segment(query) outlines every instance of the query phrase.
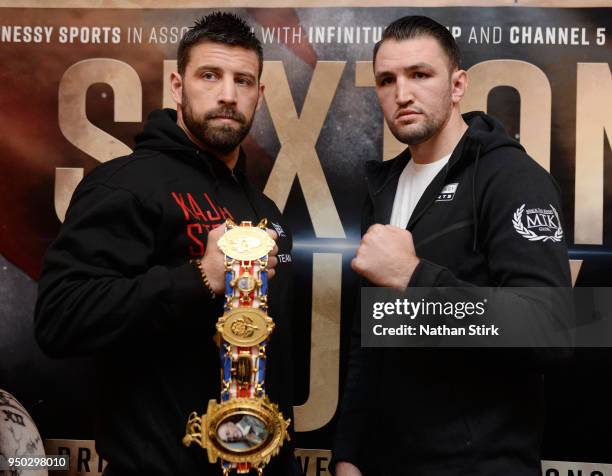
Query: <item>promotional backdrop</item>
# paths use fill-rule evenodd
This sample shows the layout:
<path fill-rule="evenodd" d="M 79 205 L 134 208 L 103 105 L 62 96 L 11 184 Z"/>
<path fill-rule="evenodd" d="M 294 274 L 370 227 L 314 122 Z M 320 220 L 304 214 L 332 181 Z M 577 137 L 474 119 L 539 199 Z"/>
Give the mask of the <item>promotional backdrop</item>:
<path fill-rule="evenodd" d="M 264 46 L 265 103 L 245 144 L 248 177 L 277 203 L 294 232 L 293 260 L 298 291 L 294 309 L 297 395 L 295 430 L 304 474 L 325 474 L 329 453 L 310 449 L 329 449 L 344 376 L 350 322 L 357 296 L 356 279 L 348 266 L 359 242 L 360 209 L 364 194 L 362 171 L 366 159 L 389 160 L 404 148 L 388 133 L 375 95 L 371 61 L 372 49 L 387 23 L 407 14 L 429 15 L 451 29 L 462 51 L 462 66 L 469 72 L 470 86 L 461 111 L 484 110 L 498 117 L 534 158 L 552 174 L 562 188 L 564 217 L 575 286 L 612 286 L 612 187 L 606 186 L 612 177 L 612 78 L 610 73 L 612 13 L 610 2 L 516 1 L 322 2 L 212 1 L 97 1 L 58 0 L 45 2 L 0 0 L 0 168 L 0 212 L 2 216 L 0 240 L 0 387 L 16 396 L 33 417 L 51 454 L 71 451 L 73 474 L 96 474 L 101 470 L 93 445 L 91 400 L 98 382 L 88 359 L 56 361 L 45 358 L 34 343 L 32 317 L 43 252 L 56 235 L 77 182 L 100 163 L 129 152 L 148 112 L 160 107 L 174 107 L 169 92 L 169 73 L 175 68 L 176 50 L 181 34 L 199 17 L 220 7 L 246 17 Z M 544 446 L 545 474 L 611 475 L 612 450 L 609 370 L 612 360 L 609 350 L 580 349 L 569 368 L 547 374 L 548 422 Z"/>

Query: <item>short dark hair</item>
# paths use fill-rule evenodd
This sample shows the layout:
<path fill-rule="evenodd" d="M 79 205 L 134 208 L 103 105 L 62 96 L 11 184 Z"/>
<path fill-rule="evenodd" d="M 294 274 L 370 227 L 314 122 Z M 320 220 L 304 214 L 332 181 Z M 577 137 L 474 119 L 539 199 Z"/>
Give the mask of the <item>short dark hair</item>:
<path fill-rule="evenodd" d="M 203 17 L 196 21 L 193 27 L 186 31 L 181 40 L 178 47 L 177 58 L 177 68 L 180 75 L 184 75 L 185 70 L 189 60 L 189 54 L 192 47 L 200 43 L 207 42 L 219 43 L 225 45 L 241 47 L 246 49 L 255 51 L 259 61 L 258 77 L 261 77 L 263 66 L 263 50 L 259 39 L 255 36 L 247 22 L 237 15 L 230 13 L 217 11 Z"/>
<path fill-rule="evenodd" d="M 375 63 L 377 52 L 384 41 L 391 39 L 399 41 L 417 38 L 427 36 L 436 40 L 448 58 L 450 69 L 452 71 L 460 66 L 460 50 L 454 38 L 447 28 L 430 18 L 423 16 L 405 16 L 393 22 L 385 28 L 381 40 L 375 44 L 373 54 L 373 59 Z"/>

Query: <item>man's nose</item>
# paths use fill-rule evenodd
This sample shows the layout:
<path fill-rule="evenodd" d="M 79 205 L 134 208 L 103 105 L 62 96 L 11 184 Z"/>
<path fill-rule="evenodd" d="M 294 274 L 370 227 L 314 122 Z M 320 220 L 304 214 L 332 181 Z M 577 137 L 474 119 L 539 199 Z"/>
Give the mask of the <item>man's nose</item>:
<path fill-rule="evenodd" d="M 237 94 L 236 85 L 233 78 L 229 76 L 224 76 L 221 90 L 219 98 L 219 102 L 226 104 L 235 104 Z"/>
<path fill-rule="evenodd" d="M 410 85 L 408 80 L 404 78 L 398 78 L 396 81 L 395 96 L 395 100 L 397 105 L 402 106 L 406 106 L 414 102 L 414 96 Z"/>

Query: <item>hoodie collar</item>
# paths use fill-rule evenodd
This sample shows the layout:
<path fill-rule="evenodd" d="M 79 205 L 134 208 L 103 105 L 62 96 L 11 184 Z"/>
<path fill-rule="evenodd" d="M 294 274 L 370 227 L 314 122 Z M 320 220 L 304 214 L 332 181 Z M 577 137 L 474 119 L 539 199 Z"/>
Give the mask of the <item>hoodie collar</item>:
<path fill-rule="evenodd" d="M 473 161 L 475 157 L 474 153 L 478 148 L 481 156 L 494 149 L 501 147 L 512 147 L 524 150 L 518 142 L 510 138 L 500 122 L 480 111 L 463 114 L 463 118 L 469 127 L 459 142 L 443 170 L 444 174 L 455 174 Z M 366 175 L 369 184 L 370 192 L 373 196 L 379 194 L 387 187 L 391 187 L 395 190 L 400 174 L 411 159 L 410 151 L 407 147 L 402 153 L 389 161 L 369 160 L 366 164 Z"/>
<path fill-rule="evenodd" d="M 472 193 L 472 206 L 474 219 L 477 229 L 478 205 L 476 190 L 478 163 L 481 156 L 497 148 L 504 147 L 512 147 L 524 150 L 518 142 L 510 138 L 500 122 L 482 112 L 471 112 L 463 115 L 464 119 L 469 127 L 455 148 L 449 160 L 445 166 L 432 181 L 422 195 L 407 225 L 407 229 L 411 230 L 436 198 L 444 185 L 458 175 L 471 163 L 475 163 L 471 179 Z M 377 223 L 388 223 L 391 215 L 395 194 L 401 173 L 411 158 L 408 148 L 391 161 L 367 161 L 366 166 L 366 176 L 369 192 L 374 204 L 374 218 Z M 477 249 L 477 232 L 473 246 Z"/>
<path fill-rule="evenodd" d="M 151 112 L 147 118 L 143 130 L 135 138 L 135 150 L 142 149 L 155 150 L 193 152 L 198 149 L 197 145 L 193 143 L 182 129 L 177 125 L 177 112 L 172 109 L 162 109 Z"/>
<path fill-rule="evenodd" d="M 150 113 L 144 126 L 143 131 L 135 136 L 135 150 L 146 150 L 163 151 L 169 155 L 184 160 L 188 160 L 204 166 L 217 180 L 222 177 L 244 178 L 246 173 L 246 158 L 244 152 L 240 147 L 238 160 L 233 170 L 229 169 L 224 162 L 208 152 L 199 148 L 177 124 L 177 111 L 169 108 L 156 110 Z"/>

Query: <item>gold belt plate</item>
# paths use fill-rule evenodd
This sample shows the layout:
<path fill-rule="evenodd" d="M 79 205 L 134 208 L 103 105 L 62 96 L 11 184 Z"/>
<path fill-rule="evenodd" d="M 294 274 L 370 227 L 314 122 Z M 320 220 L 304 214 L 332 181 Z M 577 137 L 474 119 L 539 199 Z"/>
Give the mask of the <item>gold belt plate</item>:
<path fill-rule="evenodd" d="M 230 258 L 242 261 L 254 261 L 266 256 L 275 247 L 275 242 L 264 229 L 258 227 L 248 226 L 235 226 L 227 231 L 218 241 L 219 248 Z"/>
<path fill-rule="evenodd" d="M 258 345 L 266 339 L 270 335 L 274 328 L 274 324 L 273 319 L 260 310 L 255 308 L 245 307 L 239 307 L 231 310 L 219 318 L 216 325 L 217 330 L 222 336 L 224 340 L 233 345 L 244 347 L 249 347 Z"/>

